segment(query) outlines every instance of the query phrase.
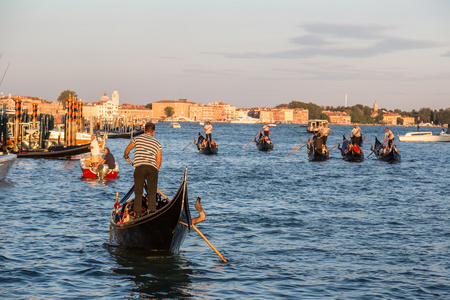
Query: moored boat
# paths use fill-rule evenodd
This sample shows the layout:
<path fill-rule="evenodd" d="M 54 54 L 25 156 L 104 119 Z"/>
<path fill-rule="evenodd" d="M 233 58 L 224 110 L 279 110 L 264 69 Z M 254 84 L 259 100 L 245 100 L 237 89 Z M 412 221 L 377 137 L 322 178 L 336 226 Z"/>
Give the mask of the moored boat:
<path fill-rule="evenodd" d="M 273 143 L 270 139 L 269 137 L 266 137 L 262 135 L 262 133 L 261 132 L 258 140 L 255 140 L 257 147 L 259 151 L 269 151 L 273 149 L 274 147 Z"/>
<path fill-rule="evenodd" d="M 198 137 L 196 143 L 199 153 L 209 155 L 218 153 L 218 146 L 216 142 L 212 141 L 211 142 L 206 140 L 200 132 Z"/>
<path fill-rule="evenodd" d="M 53 159 L 66 158 L 70 158 L 77 155 L 90 152 L 89 143 L 85 145 L 75 146 L 52 146 L 45 150 L 41 149 L 37 149 L 33 151 L 23 152 L 16 153 L 18 158 L 44 158 Z"/>
<path fill-rule="evenodd" d="M 374 147 L 370 148 L 375 154 L 377 158 L 383 161 L 392 162 L 397 162 L 401 161 L 401 156 L 396 146 L 394 145 L 393 144 L 391 149 L 388 148 L 388 146 L 383 146 L 381 142 L 380 143 L 376 136 L 375 138 L 375 142 Z"/>
<path fill-rule="evenodd" d="M 404 135 L 400 136 L 399 134 L 398 136 L 399 140 L 403 142 L 450 142 L 450 134 L 446 133 L 436 134 L 431 133 L 433 132 L 409 132 Z"/>
<path fill-rule="evenodd" d="M 341 152 L 342 158 L 347 161 L 356 162 L 360 162 L 364 160 L 364 153 L 362 149 L 358 145 L 354 145 L 351 143 L 343 136 L 343 140 L 342 144 L 337 148 L 342 151 Z"/>
<path fill-rule="evenodd" d="M 5 180 L 8 173 L 15 161 L 17 157 L 15 154 L 0 154 L 0 181 L 1 181 Z"/>
<path fill-rule="evenodd" d="M 187 188 L 187 169 L 185 169 L 184 175 L 179 188 L 172 200 L 164 199 L 159 192 L 157 195 L 157 208 L 156 212 L 151 213 L 145 209 L 147 194 L 143 196 L 143 213 L 141 217 L 126 222 L 128 211 L 132 211 L 132 206 L 134 199 L 127 201 L 129 197 L 134 191 L 134 187 L 119 201 L 121 207 L 116 206 L 110 217 L 110 237 L 111 243 L 126 250 L 147 255 L 151 254 L 160 255 L 173 255 L 179 252 L 182 244 L 192 225 L 189 208 Z"/>

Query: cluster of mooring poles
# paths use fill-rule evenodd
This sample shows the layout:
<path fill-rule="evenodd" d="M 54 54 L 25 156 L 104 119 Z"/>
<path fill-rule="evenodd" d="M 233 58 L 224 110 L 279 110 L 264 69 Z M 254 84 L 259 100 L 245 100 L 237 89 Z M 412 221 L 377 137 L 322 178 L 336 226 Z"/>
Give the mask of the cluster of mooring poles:
<path fill-rule="evenodd" d="M 72 146 L 76 145 L 76 132 L 84 132 L 84 123 L 82 109 L 82 103 L 81 98 L 78 102 L 75 96 L 73 99 L 70 94 L 67 103 L 67 112 L 65 120 L 65 142 L 67 146 Z"/>

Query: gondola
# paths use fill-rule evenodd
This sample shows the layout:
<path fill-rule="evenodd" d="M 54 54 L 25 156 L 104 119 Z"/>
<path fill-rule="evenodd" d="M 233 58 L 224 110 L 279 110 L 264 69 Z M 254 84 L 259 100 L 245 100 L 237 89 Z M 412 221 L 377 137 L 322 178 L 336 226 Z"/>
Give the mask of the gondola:
<path fill-rule="evenodd" d="M 394 144 L 391 149 L 386 148 L 382 147 L 382 143 L 380 143 L 376 136 L 375 138 L 375 145 L 371 149 L 375 154 L 377 158 L 383 161 L 392 162 L 397 162 L 401 161 L 401 156 L 398 150 Z"/>
<path fill-rule="evenodd" d="M 201 133 L 199 133 L 199 136 L 196 143 L 199 153 L 209 155 L 218 153 L 218 146 L 214 141 L 210 142 L 205 139 Z"/>
<path fill-rule="evenodd" d="M 356 145 L 354 145 L 347 140 L 346 139 L 344 134 L 343 136 L 343 140 L 344 140 L 342 144 L 338 146 L 338 149 L 341 150 L 341 154 L 343 159 L 347 161 L 356 162 L 360 162 L 364 160 L 364 154 L 363 149 Z"/>
<path fill-rule="evenodd" d="M 312 142 L 307 144 L 308 152 L 308 159 L 312 161 L 324 161 L 328 159 L 329 157 L 329 152 L 325 145 L 323 146 L 323 142 L 321 138 L 317 138 L 315 135 L 314 138 Z"/>
<path fill-rule="evenodd" d="M 261 132 L 258 140 L 255 140 L 257 147 L 259 151 L 268 151 L 273 150 L 274 146 L 272 141 L 271 141 L 269 137 L 264 137 Z"/>
<path fill-rule="evenodd" d="M 134 130 L 132 133 L 128 132 L 124 132 L 108 131 L 108 137 L 109 139 L 113 139 L 122 138 L 129 139 L 133 137 L 137 136 L 144 133 L 144 130 Z"/>
<path fill-rule="evenodd" d="M 69 158 L 73 156 L 85 153 L 90 152 L 89 143 L 85 145 L 75 146 L 52 146 L 47 149 L 43 150 L 41 149 L 37 149 L 33 151 L 23 152 L 16 153 L 18 158 L 45 158 L 52 159 L 65 158 Z"/>
<path fill-rule="evenodd" d="M 159 192 L 157 195 L 157 210 L 153 213 L 146 212 L 139 218 L 126 222 L 122 222 L 122 216 L 125 216 L 127 210 L 134 199 L 126 201 L 134 191 L 134 187 L 118 202 L 122 206 L 115 205 L 115 210 L 111 213 L 110 222 L 110 238 L 111 244 L 120 248 L 137 254 L 152 255 L 174 255 L 178 253 L 184 240 L 190 229 L 192 224 L 189 207 L 187 188 L 187 169 L 186 167 L 181 184 L 177 192 L 171 201 L 162 198 Z M 142 202 L 144 207 L 148 195 L 144 195 Z"/>

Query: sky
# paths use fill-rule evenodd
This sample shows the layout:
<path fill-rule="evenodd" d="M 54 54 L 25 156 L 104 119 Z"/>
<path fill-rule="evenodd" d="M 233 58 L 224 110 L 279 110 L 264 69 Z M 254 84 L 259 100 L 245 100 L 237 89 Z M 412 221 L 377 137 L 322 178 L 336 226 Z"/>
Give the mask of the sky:
<path fill-rule="evenodd" d="M 30 96 L 55 101 L 64 90 L 74 90 L 84 102 L 97 102 L 106 92 L 110 99 L 114 89 L 120 93 L 120 103 L 145 104 L 161 100 L 174 100 L 183 99 L 204 104 L 219 101 L 241 108 L 270 107 L 293 101 L 312 102 L 321 106 L 344 106 L 346 94 L 348 105 L 362 104 L 372 107 L 375 100 L 380 108 L 409 111 L 426 107 L 437 109 L 450 107 L 450 0 L 379 0 L 375 1 L 275 0 L 164 0 L 128 1 L 106 0 L 0 0 L 0 81 L 7 70 L 0 88 L 0 94 Z"/>

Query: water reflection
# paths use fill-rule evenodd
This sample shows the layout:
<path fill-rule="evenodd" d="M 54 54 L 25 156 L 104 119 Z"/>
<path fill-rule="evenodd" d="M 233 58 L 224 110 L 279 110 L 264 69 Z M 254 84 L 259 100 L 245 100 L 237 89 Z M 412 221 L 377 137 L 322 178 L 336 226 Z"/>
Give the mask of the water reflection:
<path fill-rule="evenodd" d="M 107 245 L 107 248 L 117 265 L 112 268 L 112 271 L 124 278 L 133 282 L 133 288 L 129 289 L 130 297 L 137 297 L 141 299 L 183 299 L 193 297 L 192 288 L 192 283 L 190 277 L 193 272 L 190 267 L 191 263 L 183 256 L 179 254 L 171 257 L 163 256 L 153 256 L 149 257 L 133 255 L 116 247 Z M 129 295 L 124 295 L 125 299 Z"/>

